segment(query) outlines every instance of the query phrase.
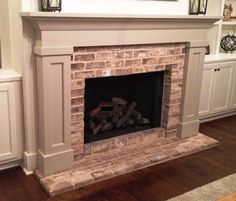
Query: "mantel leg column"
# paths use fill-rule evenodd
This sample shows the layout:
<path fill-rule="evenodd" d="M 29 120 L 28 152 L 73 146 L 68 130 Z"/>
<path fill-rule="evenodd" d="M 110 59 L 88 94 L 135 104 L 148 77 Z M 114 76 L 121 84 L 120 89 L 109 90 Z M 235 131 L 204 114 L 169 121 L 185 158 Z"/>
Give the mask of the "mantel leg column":
<path fill-rule="evenodd" d="M 195 135 L 199 133 L 199 124 L 198 115 L 199 107 L 200 93 L 202 78 L 202 74 L 205 55 L 207 43 L 207 41 L 202 41 L 200 42 L 192 42 L 187 45 L 186 50 L 186 55 L 184 71 L 183 91 L 182 94 L 181 111 L 180 120 L 178 124 L 178 137 L 183 138 L 190 137 Z"/>
<path fill-rule="evenodd" d="M 71 108 L 70 95 L 71 97 L 70 76 L 70 55 L 59 55 L 57 56 L 37 56 L 37 79 L 38 83 L 37 90 L 38 88 L 39 128 L 39 138 L 38 161 L 38 170 L 45 176 L 73 167 L 73 151 L 71 148 L 70 128 Z"/>

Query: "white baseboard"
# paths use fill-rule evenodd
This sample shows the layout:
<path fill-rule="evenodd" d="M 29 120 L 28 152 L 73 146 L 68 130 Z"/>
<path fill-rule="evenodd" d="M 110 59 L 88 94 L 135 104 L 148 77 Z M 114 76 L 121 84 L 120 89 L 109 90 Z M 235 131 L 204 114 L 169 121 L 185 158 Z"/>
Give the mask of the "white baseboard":
<path fill-rule="evenodd" d="M 21 166 L 22 162 L 22 160 L 19 160 L 11 162 L 5 164 L 1 164 L 0 166 L 0 170 L 3 170 L 15 167 L 20 166 Z"/>
<path fill-rule="evenodd" d="M 233 112 L 226 113 L 214 115 L 212 116 L 204 117 L 200 118 L 200 123 L 202 123 L 210 121 L 219 119 L 227 117 L 234 115 L 236 115 L 236 112 L 235 111 Z"/>

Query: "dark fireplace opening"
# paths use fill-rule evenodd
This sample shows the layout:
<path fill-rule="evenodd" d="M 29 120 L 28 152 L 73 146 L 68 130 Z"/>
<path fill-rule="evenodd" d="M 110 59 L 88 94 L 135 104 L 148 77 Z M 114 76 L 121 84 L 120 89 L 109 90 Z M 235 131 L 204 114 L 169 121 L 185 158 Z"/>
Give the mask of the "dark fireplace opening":
<path fill-rule="evenodd" d="M 160 127 L 161 119 L 161 114 L 163 91 L 164 75 L 164 71 L 159 72 L 147 73 L 123 76 L 85 79 L 85 111 L 84 115 L 85 129 L 85 143 L 96 141 L 113 137 L 126 134 L 144 130 L 151 128 Z"/>

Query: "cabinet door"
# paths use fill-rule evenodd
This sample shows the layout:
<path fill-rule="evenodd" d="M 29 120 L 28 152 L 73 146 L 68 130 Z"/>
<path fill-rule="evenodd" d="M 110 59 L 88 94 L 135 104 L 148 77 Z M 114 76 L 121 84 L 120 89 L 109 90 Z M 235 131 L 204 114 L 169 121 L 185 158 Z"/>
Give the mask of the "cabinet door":
<path fill-rule="evenodd" d="M 231 94 L 232 94 L 231 98 L 231 102 L 230 107 L 232 109 L 236 109 L 236 65 L 234 68 L 234 71 L 232 83 L 232 89 Z"/>
<path fill-rule="evenodd" d="M 0 162 L 3 161 L 15 158 L 17 157 L 17 143 L 16 116 L 16 105 L 15 88 L 14 83 L 7 83 L 1 84 L 0 82 L 0 120 L 1 124 L 0 129 Z"/>
<path fill-rule="evenodd" d="M 214 78 L 213 88 L 212 101 L 212 111 L 213 113 L 225 111 L 225 110 L 229 109 L 230 97 L 231 85 L 233 68 L 233 64 L 231 63 L 227 64 L 220 64 L 218 69 L 220 70 L 215 71 Z"/>
<path fill-rule="evenodd" d="M 213 85 L 214 75 L 214 70 L 215 64 L 214 66 L 210 65 L 205 65 L 203 71 L 202 83 L 201 90 L 200 98 L 199 109 L 199 116 L 203 116 L 209 114 L 210 114 L 211 107 L 211 101 Z"/>

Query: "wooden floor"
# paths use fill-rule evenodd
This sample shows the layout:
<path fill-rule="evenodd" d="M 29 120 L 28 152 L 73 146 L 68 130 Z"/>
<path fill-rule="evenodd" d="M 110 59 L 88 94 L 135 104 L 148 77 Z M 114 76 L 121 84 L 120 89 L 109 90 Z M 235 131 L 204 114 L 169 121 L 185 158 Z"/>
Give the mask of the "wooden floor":
<path fill-rule="evenodd" d="M 236 116 L 226 118 L 206 123 L 201 125 L 200 132 L 218 140 L 221 142 L 221 146 L 213 149 L 196 154 L 155 166 L 138 171 L 98 183 L 76 190 L 53 197 L 49 197 L 44 191 L 33 176 L 25 176 L 20 168 L 16 168 L 0 172 L 0 201 L 72 201 L 70 200 L 79 201 L 161 201 L 176 196 L 193 189 L 236 172 Z"/>

